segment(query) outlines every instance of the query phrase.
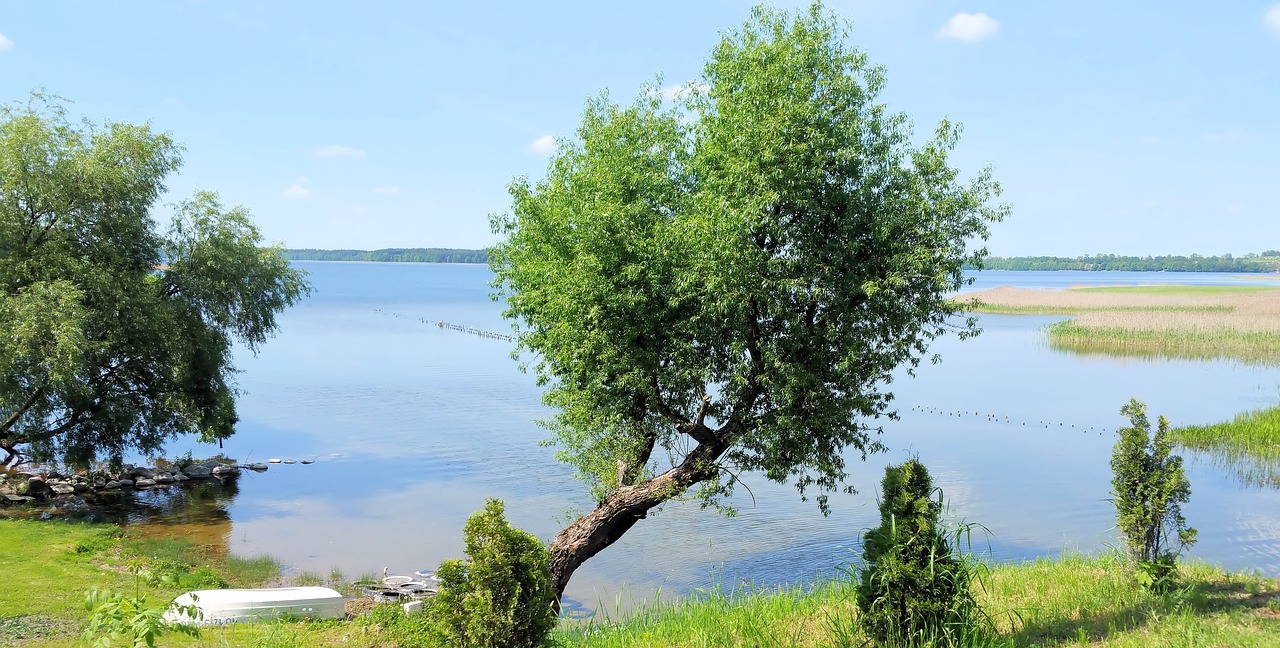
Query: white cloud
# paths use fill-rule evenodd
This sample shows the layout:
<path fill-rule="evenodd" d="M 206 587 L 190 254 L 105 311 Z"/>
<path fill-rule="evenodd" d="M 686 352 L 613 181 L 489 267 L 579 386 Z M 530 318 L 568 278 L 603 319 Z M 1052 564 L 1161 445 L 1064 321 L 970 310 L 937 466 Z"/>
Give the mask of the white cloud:
<path fill-rule="evenodd" d="M 169 96 L 162 99 L 161 104 L 167 106 L 176 106 L 181 105 L 181 100 L 176 97 Z"/>
<path fill-rule="evenodd" d="M 1263 17 L 1264 23 L 1269 31 L 1280 35 L 1280 3 L 1273 5 L 1266 10 Z"/>
<path fill-rule="evenodd" d="M 282 192 L 282 196 L 289 199 L 297 200 L 305 198 L 309 196 L 311 192 L 306 186 L 309 180 L 306 176 L 299 176 L 296 181 Z"/>
<path fill-rule="evenodd" d="M 396 186 L 380 186 L 372 188 L 375 195 L 387 196 L 396 195 L 400 194 L 400 188 Z"/>
<path fill-rule="evenodd" d="M 318 157 L 363 157 L 367 154 L 364 151 L 345 146 L 337 145 L 327 145 L 316 148 L 312 153 Z"/>
<path fill-rule="evenodd" d="M 999 22 L 983 13 L 970 14 L 966 13 L 959 13 L 949 19 L 946 23 L 937 33 L 938 37 L 946 39 L 954 39 L 972 43 L 994 36 L 998 31 L 1000 26 Z"/>
<path fill-rule="evenodd" d="M 0 34 L 0 50 L 6 50 L 11 49 L 15 46 L 14 42 L 6 37 L 2 34 Z"/>
<path fill-rule="evenodd" d="M 556 144 L 554 137 L 550 135 L 543 135 L 532 142 L 528 145 L 529 150 L 536 154 L 543 155 L 550 154 L 555 150 Z"/>

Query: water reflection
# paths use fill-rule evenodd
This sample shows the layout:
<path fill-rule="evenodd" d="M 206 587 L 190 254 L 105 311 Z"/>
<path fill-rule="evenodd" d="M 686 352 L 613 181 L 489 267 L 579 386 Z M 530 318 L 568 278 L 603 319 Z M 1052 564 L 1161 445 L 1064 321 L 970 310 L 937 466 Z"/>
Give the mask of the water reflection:
<path fill-rule="evenodd" d="M 1101 336 L 1091 337 L 1086 340 L 1058 340 L 1047 336 L 1047 346 L 1055 352 L 1087 358 L 1133 359 L 1150 361 L 1185 360 L 1209 362 L 1222 361 L 1264 367 L 1280 366 L 1280 349 L 1271 344 L 1262 344 L 1243 349 L 1228 348 L 1194 339 L 1161 340 L 1152 342 L 1148 346 L 1136 345 L 1120 339 L 1108 339 Z M 1150 348 L 1157 343 L 1159 348 Z"/>
<path fill-rule="evenodd" d="M 229 553 L 232 528 L 231 508 L 239 491 L 238 480 L 234 478 L 220 479 L 215 477 L 207 479 L 134 491 L 103 492 L 53 500 L 40 506 L 6 511 L 6 515 L 53 520 L 84 522 L 109 522 L 122 525 L 131 536 L 143 538 L 166 538 L 187 540 L 203 554 L 215 558 L 226 557 Z"/>
<path fill-rule="evenodd" d="M 1243 486 L 1264 489 L 1280 490 L 1280 450 L 1274 449 L 1250 452 L 1228 447 L 1215 445 L 1188 446 L 1190 460 L 1198 463 L 1210 465 L 1226 474 L 1234 476 L 1237 482 Z"/>

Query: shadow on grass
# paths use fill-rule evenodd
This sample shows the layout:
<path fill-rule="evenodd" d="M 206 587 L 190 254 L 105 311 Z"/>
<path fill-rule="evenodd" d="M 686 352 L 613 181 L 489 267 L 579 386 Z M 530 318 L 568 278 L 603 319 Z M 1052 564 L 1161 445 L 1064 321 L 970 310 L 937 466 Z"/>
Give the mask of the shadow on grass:
<path fill-rule="evenodd" d="M 1182 587 L 1163 595 L 1150 595 L 1140 603 L 1115 610 L 1101 611 L 1092 614 L 1082 611 L 1082 616 L 1041 619 L 1023 624 L 1017 630 L 1003 635 L 1017 646 L 1052 646 L 1100 642 L 1113 635 L 1138 631 L 1155 620 L 1186 613 L 1200 617 L 1215 615 L 1252 612 L 1274 617 L 1280 615 L 1269 608 L 1270 602 L 1280 597 L 1280 587 L 1260 588 L 1254 583 L 1228 576 L 1226 581 L 1211 581 L 1195 580 L 1184 583 Z"/>
<path fill-rule="evenodd" d="M 0 616 L 0 645 L 8 645 L 13 642 L 73 634 L 79 629 L 76 622 L 44 615 L 22 615 L 20 616 Z"/>

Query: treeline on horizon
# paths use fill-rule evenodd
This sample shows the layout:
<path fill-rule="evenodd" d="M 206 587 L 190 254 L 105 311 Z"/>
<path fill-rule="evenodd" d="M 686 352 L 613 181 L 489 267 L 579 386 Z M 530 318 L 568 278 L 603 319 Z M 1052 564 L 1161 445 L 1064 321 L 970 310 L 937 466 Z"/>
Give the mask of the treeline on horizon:
<path fill-rule="evenodd" d="M 426 248 L 387 248 L 375 250 L 338 249 L 334 250 L 318 249 L 285 249 L 283 255 L 287 260 L 386 262 L 452 263 L 487 263 L 487 250 L 479 249 Z"/>
<path fill-rule="evenodd" d="M 1251 253 L 1238 257 L 1228 254 L 1217 256 L 1203 256 L 1196 254 L 1185 256 L 1174 255 L 1138 257 L 1109 254 L 1087 255 L 1072 258 L 1047 256 L 1005 257 L 988 257 L 983 263 L 984 269 L 1025 271 L 1029 270 L 1128 271 L 1207 272 L 1280 272 L 1280 250 L 1267 250 L 1259 254 Z M 287 260 L 328 261 L 448 263 L 488 263 L 487 251 L 483 249 L 431 248 L 387 248 L 374 250 L 334 249 L 285 249 L 283 255 Z"/>
<path fill-rule="evenodd" d="M 1251 253 L 1238 257 L 1228 254 L 1217 256 L 1203 256 L 1196 254 L 1188 256 L 1123 256 L 1110 254 L 1086 255 L 1073 258 L 1045 256 L 1017 257 L 988 257 L 983 263 L 984 269 L 999 270 L 1041 271 L 1048 270 L 1201 272 L 1280 272 L 1280 251 L 1268 250 L 1258 254 Z"/>

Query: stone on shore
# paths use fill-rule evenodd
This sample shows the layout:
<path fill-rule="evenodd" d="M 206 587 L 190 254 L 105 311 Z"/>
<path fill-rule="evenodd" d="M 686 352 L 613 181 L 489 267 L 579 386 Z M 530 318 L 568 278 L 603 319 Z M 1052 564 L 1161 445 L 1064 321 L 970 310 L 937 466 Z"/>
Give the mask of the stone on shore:
<path fill-rule="evenodd" d="M 206 478 L 213 474 L 213 467 L 208 466 L 201 464 L 192 464 L 183 469 L 182 472 L 186 477 L 193 478 Z"/>

